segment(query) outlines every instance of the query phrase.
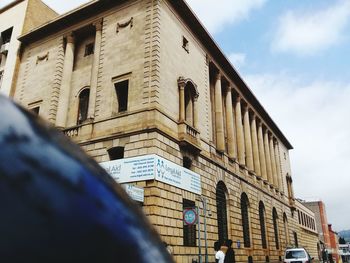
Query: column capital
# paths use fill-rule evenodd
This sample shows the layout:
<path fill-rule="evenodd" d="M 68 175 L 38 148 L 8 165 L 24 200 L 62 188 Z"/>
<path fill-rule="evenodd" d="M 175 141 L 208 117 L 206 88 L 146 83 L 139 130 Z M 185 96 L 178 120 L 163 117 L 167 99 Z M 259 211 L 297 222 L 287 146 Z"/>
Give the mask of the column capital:
<path fill-rule="evenodd" d="M 73 45 L 75 41 L 75 37 L 73 32 L 70 33 L 66 35 L 65 36 L 67 43 L 73 43 Z"/>
<path fill-rule="evenodd" d="M 243 110 L 244 108 L 244 112 L 250 111 L 249 110 L 250 108 L 248 104 L 246 104 L 245 106 L 244 104 Z"/>
<path fill-rule="evenodd" d="M 102 25 L 103 27 L 102 23 L 102 19 L 101 19 L 97 21 L 92 24 L 95 28 L 97 32 L 98 31 L 102 31 Z"/>
<path fill-rule="evenodd" d="M 256 113 L 253 111 L 252 110 L 250 117 L 251 115 L 251 118 L 252 120 L 256 120 Z"/>
<path fill-rule="evenodd" d="M 183 77 L 181 76 L 179 77 L 177 83 L 178 81 L 178 85 L 179 89 L 184 89 L 186 85 L 186 79 Z"/>
<path fill-rule="evenodd" d="M 215 75 L 215 80 L 221 80 L 222 74 L 219 70 Z"/>
<path fill-rule="evenodd" d="M 231 84 L 229 84 L 226 86 L 227 92 L 232 92 L 233 88 Z"/>
<path fill-rule="evenodd" d="M 240 103 L 242 99 L 242 98 L 239 94 L 236 98 L 236 102 L 238 103 L 239 102 Z"/>

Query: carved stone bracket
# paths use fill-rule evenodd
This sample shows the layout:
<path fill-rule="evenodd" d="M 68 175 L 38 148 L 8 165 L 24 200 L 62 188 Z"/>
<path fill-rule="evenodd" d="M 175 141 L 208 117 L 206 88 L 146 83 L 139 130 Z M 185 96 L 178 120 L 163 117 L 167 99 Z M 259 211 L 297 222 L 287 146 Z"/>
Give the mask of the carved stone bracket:
<path fill-rule="evenodd" d="M 37 56 L 36 64 L 40 63 L 39 62 L 39 61 L 43 61 L 44 60 L 48 61 L 49 57 L 49 52 L 45 53 L 47 54 L 41 56 Z"/>
<path fill-rule="evenodd" d="M 117 24 L 116 33 L 118 33 L 120 28 L 124 28 L 130 25 L 130 28 L 134 27 L 133 26 L 133 17 L 131 17 L 127 22 L 121 23 L 118 22 Z"/>

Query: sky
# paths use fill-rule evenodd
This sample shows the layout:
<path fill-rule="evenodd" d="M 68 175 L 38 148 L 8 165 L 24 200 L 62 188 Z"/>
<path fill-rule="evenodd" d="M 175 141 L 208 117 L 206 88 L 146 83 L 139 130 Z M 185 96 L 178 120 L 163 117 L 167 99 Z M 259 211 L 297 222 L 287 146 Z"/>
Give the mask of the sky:
<path fill-rule="evenodd" d="M 306 200 L 321 199 L 326 205 L 328 220 L 336 231 L 350 229 L 350 120 L 349 116 L 350 112 L 350 0 L 312 0 L 304 1 L 286 0 L 280 1 L 264 0 L 186 0 L 261 103 L 294 147 L 290 152 L 295 197 Z M 84 0 L 43 0 L 51 7 L 61 14 L 88 1 Z M 0 7 L 11 0 L 0 0 Z"/>

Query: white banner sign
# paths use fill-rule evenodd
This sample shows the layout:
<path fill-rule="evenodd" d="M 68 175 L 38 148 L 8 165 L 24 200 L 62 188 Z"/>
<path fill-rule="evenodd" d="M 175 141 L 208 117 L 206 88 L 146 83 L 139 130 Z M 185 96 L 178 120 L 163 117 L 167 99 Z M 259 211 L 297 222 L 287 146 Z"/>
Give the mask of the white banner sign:
<path fill-rule="evenodd" d="M 201 182 L 200 175 L 191 171 L 191 170 L 185 168 L 156 155 L 144 155 L 146 156 L 141 156 L 122 159 L 100 163 L 101 166 L 119 183 L 124 183 L 148 180 L 156 180 L 197 194 L 201 194 Z"/>
<path fill-rule="evenodd" d="M 130 197 L 134 200 L 140 202 L 144 203 L 144 190 L 143 188 L 128 184 L 124 184 L 122 185 L 125 190 Z"/>

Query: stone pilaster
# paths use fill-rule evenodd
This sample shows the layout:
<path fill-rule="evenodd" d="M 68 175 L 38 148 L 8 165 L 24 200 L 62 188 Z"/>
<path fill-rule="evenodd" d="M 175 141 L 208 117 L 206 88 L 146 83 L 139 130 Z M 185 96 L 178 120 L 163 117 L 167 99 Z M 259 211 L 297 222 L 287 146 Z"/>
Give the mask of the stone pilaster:
<path fill-rule="evenodd" d="M 227 136 L 228 151 L 228 155 L 231 159 L 236 158 L 235 145 L 234 128 L 234 124 L 232 99 L 232 87 L 228 86 L 225 100 L 226 116 Z"/>
<path fill-rule="evenodd" d="M 95 117 L 96 100 L 97 86 L 97 81 L 99 68 L 100 54 L 101 47 L 102 33 L 102 21 L 99 21 L 95 23 L 94 24 L 96 30 L 94 48 L 94 54 L 92 66 L 91 70 L 90 89 L 89 102 L 88 115 L 88 119 L 93 120 Z"/>
<path fill-rule="evenodd" d="M 245 159 L 245 151 L 244 134 L 242 121 L 241 104 L 241 98 L 242 97 L 238 96 L 236 102 L 235 108 L 235 112 L 236 118 L 235 117 L 236 123 L 236 127 L 237 131 L 236 132 L 237 136 L 238 156 L 238 162 L 243 165 L 245 165 L 246 164 Z"/>
<path fill-rule="evenodd" d="M 251 131 L 250 124 L 249 109 L 247 105 L 244 109 L 244 138 L 245 142 L 246 158 L 246 163 L 249 170 L 254 170 L 253 154 L 252 147 Z"/>
<path fill-rule="evenodd" d="M 260 162 L 259 149 L 257 132 L 256 121 L 256 117 L 254 113 L 253 113 L 251 121 L 251 128 L 252 146 L 254 163 L 254 167 L 255 173 L 259 176 L 261 176 L 261 166 Z"/>
<path fill-rule="evenodd" d="M 66 127 L 66 123 L 69 104 L 69 101 L 71 89 L 71 79 L 73 70 L 74 58 L 74 37 L 72 33 L 66 37 L 66 45 L 64 61 L 63 68 L 62 80 L 61 82 L 59 98 L 56 119 L 56 126 L 60 128 Z"/>
<path fill-rule="evenodd" d="M 224 152 L 225 148 L 224 128 L 223 119 L 222 94 L 221 79 L 221 75 L 219 72 L 216 76 L 215 87 L 215 110 L 216 130 L 216 146 L 218 151 Z"/>

